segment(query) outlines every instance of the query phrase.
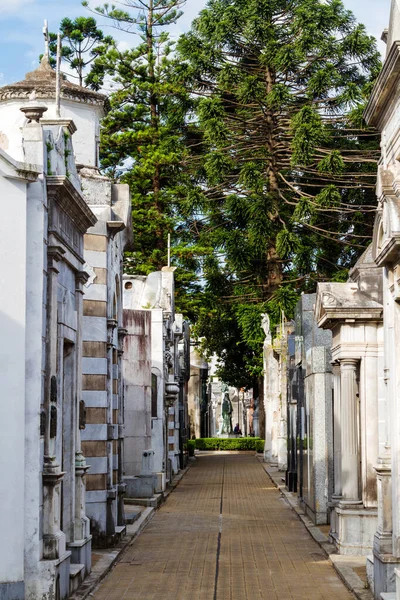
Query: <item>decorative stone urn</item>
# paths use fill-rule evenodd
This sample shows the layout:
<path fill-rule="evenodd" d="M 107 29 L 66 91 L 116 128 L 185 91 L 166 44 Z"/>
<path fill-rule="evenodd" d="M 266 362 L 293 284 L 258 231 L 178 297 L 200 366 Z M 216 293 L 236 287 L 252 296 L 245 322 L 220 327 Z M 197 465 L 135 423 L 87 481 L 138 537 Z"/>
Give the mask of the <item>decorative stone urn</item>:
<path fill-rule="evenodd" d="M 165 383 L 165 402 L 167 407 L 172 407 L 175 402 L 178 396 L 179 392 L 179 384 L 174 381 L 170 381 Z"/>
<path fill-rule="evenodd" d="M 43 115 L 49 108 L 31 100 L 27 105 L 20 108 L 20 111 L 23 112 L 28 120 L 28 123 L 31 123 L 33 121 L 38 123 L 43 116 Z"/>

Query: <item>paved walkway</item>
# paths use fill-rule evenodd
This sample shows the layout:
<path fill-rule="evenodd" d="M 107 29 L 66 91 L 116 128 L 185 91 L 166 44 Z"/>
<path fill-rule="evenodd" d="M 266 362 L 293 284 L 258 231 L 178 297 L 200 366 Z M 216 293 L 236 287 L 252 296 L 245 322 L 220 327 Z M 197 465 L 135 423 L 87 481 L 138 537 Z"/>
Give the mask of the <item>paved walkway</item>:
<path fill-rule="evenodd" d="M 94 600 L 275 600 L 350 600 L 354 597 L 349 593 L 324 555 L 273 485 L 253 454 L 206 454 L 199 457 L 138 539 L 129 547 L 113 570 L 94 594 Z"/>

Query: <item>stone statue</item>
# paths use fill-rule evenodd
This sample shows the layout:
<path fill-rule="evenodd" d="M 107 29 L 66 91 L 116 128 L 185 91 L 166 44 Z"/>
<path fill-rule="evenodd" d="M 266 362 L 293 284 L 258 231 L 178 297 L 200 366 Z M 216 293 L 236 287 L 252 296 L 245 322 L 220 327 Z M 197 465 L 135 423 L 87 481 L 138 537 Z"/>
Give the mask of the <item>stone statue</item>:
<path fill-rule="evenodd" d="M 222 415 L 220 415 L 218 419 L 218 426 L 217 435 L 221 435 L 223 433 L 223 429 L 224 423 Z"/>
<path fill-rule="evenodd" d="M 266 341 L 271 341 L 270 320 L 268 313 L 264 313 L 260 316 L 262 317 L 261 326 L 265 334 L 265 337 Z"/>
<path fill-rule="evenodd" d="M 224 394 L 229 391 L 229 388 L 227 384 L 223 383 L 221 385 L 221 392 Z"/>
<path fill-rule="evenodd" d="M 232 424 L 231 417 L 233 410 L 232 404 L 229 397 L 229 393 L 225 392 L 223 401 L 222 406 L 222 414 L 223 422 L 222 427 L 220 431 L 221 434 L 228 434 L 232 433 Z"/>

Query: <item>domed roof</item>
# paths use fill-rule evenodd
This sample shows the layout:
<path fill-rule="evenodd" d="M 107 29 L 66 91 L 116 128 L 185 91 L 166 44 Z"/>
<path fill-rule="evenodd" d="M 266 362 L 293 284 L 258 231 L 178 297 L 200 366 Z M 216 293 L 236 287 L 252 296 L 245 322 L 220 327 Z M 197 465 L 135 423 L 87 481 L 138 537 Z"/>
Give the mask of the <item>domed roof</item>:
<path fill-rule="evenodd" d="M 34 90 L 36 99 L 51 99 L 56 97 L 56 72 L 51 66 L 47 55 L 44 55 L 38 68 L 31 72 L 27 73 L 24 80 L 19 82 L 0 87 L 0 101 L 12 99 L 28 99 Z M 61 97 L 83 103 L 103 105 L 106 101 L 106 96 L 97 92 L 93 91 L 70 82 L 65 79 L 61 79 Z"/>

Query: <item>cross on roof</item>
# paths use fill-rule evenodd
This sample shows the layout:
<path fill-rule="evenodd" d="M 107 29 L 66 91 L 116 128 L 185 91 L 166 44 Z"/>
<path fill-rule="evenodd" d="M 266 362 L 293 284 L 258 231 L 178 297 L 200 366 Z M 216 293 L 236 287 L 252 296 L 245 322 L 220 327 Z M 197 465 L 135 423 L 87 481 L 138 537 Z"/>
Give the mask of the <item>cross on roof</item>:
<path fill-rule="evenodd" d="M 49 40 L 48 21 L 46 20 L 44 20 L 43 35 L 44 35 L 45 43 L 45 56 L 49 57 Z"/>

